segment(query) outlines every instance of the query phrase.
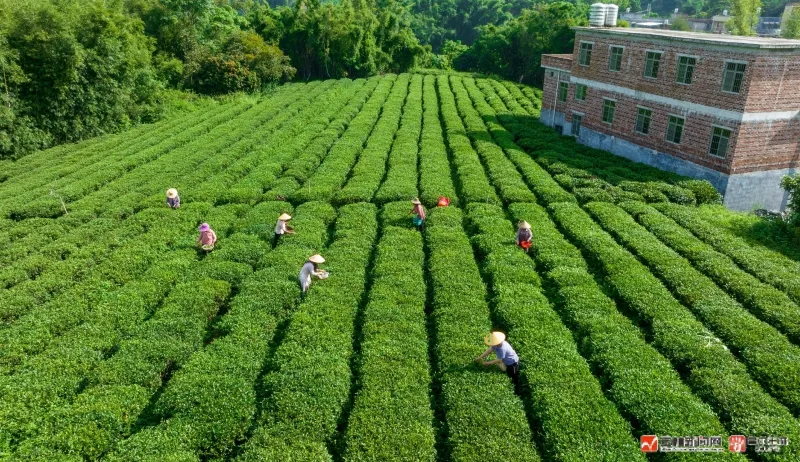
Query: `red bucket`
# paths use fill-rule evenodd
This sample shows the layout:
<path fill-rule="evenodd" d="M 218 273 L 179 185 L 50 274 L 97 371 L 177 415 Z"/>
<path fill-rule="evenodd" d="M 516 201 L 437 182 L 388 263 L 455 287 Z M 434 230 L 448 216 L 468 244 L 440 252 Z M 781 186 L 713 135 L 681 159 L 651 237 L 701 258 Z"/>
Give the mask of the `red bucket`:
<path fill-rule="evenodd" d="M 449 205 L 450 204 L 450 200 L 447 198 L 443 196 L 440 196 L 439 200 L 438 198 L 438 206 L 441 207 L 445 207 Z"/>
<path fill-rule="evenodd" d="M 523 249 L 528 250 L 531 246 L 531 242 L 527 241 L 522 241 L 520 244 L 520 245 Z"/>

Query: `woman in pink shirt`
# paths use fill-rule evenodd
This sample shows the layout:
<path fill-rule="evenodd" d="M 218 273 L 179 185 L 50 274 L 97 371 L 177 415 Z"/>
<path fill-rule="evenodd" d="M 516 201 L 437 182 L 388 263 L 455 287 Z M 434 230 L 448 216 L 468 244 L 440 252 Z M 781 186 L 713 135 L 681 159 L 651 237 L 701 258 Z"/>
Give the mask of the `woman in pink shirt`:
<path fill-rule="evenodd" d="M 409 214 L 414 214 L 413 220 L 415 225 L 420 227 L 420 231 L 424 231 L 425 212 L 420 200 L 416 198 L 412 200 L 413 207 Z"/>
<path fill-rule="evenodd" d="M 200 233 L 196 245 L 201 245 L 204 250 L 208 251 L 212 250 L 215 244 L 217 237 L 214 231 L 210 227 L 207 223 L 202 223 L 198 229 Z"/>

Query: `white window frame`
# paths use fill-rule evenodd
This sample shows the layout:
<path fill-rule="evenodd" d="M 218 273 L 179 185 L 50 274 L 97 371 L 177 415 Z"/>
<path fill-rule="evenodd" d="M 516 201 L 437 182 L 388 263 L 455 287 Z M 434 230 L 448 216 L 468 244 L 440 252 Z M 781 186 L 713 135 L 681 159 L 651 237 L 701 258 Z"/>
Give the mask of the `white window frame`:
<path fill-rule="evenodd" d="M 586 97 L 588 94 L 588 86 L 584 84 L 576 83 L 574 93 L 574 100 L 577 101 L 585 102 L 586 101 Z M 578 93 L 578 89 L 579 87 L 583 87 L 585 91 L 584 92 L 584 98 L 580 99 L 577 97 Z"/>
<path fill-rule="evenodd" d="M 750 63 L 746 61 L 736 60 L 723 60 L 723 71 L 721 79 L 721 91 L 724 93 L 734 95 L 741 95 L 744 86 L 745 80 L 745 75 L 747 71 L 750 66 Z M 727 65 L 730 63 L 737 64 L 741 64 L 745 65 L 745 69 L 742 75 L 742 80 L 740 85 L 739 92 L 736 92 L 725 90 L 725 76 L 727 69 Z"/>
<path fill-rule="evenodd" d="M 653 115 L 653 109 L 648 107 L 638 105 L 636 106 L 637 112 L 634 125 L 634 133 L 644 136 L 649 136 L 649 129 L 651 128 Z M 637 129 L 639 113 L 639 109 L 642 109 L 650 111 L 650 122 L 648 125 L 648 132 L 646 133 L 638 131 Z"/>
<path fill-rule="evenodd" d="M 568 104 L 569 88 L 569 81 L 559 81 L 557 84 L 557 102 L 566 104 L 567 102 Z M 561 99 L 561 87 L 562 85 L 566 85 L 566 90 L 564 98 L 564 100 Z"/>
<path fill-rule="evenodd" d="M 585 116 L 585 113 L 578 112 L 576 111 L 572 111 L 573 120 L 572 121 L 570 131 L 570 136 L 573 136 L 577 138 L 580 136 L 580 130 L 577 134 L 575 133 L 574 132 L 574 116 L 578 115 L 581 119 L 581 121 L 579 124 L 579 131 L 582 126 L 583 117 Z"/>
<path fill-rule="evenodd" d="M 681 115 L 677 114 L 668 114 L 667 119 L 667 126 L 665 134 L 665 141 L 676 146 L 681 144 L 683 140 L 683 136 L 685 132 L 686 124 L 686 116 Z M 673 141 L 666 138 L 669 132 L 669 122 L 670 117 L 675 117 L 683 120 L 683 125 L 680 127 L 682 128 L 680 141 L 676 143 Z"/>
<path fill-rule="evenodd" d="M 676 54 L 676 78 L 675 83 L 680 85 L 689 86 L 694 83 L 694 78 L 695 74 L 694 69 L 692 75 L 692 82 L 688 83 L 684 83 L 678 81 L 680 65 L 680 60 L 682 57 L 691 58 L 695 60 L 694 68 L 695 66 L 695 69 L 700 62 L 700 58 L 699 56 L 684 54 Z"/>
<path fill-rule="evenodd" d="M 733 137 L 734 133 L 734 129 L 729 127 L 718 125 L 712 124 L 711 136 L 709 139 L 709 143 L 707 151 L 707 154 L 712 157 L 719 159 L 727 159 L 728 157 L 727 155 L 729 151 L 730 147 L 730 142 Z M 721 156 L 711 153 L 711 147 L 713 143 L 714 131 L 715 128 L 724 129 L 722 130 L 727 130 L 731 133 L 728 138 L 728 144 L 726 148 L 725 156 Z"/>
<path fill-rule="evenodd" d="M 610 72 L 622 72 L 623 66 L 623 58 L 625 54 L 625 51 L 626 47 L 621 45 L 609 45 L 609 50 L 608 48 L 609 56 L 609 64 L 611 59 L 612 53 L 612 49 L 615 48 L 621 48 L 622 50 L 622 54 L 620 57 L 620 70 L 611 70 L 609 65 L 609 73 Z"/>
<path fill-rule="evenodd" d="M 658 70 L 661 71 L 663 67 L 664 61 L 663 59 L 666 53 L 662 50 L 644 49 L 645 55 L 643 78 L 655 81 L 659 79 L 658 72 L 656 76 L 657 77 L 653 77 L 646 75 L 647 67 L 647 53 L 659 53 L 659 59 L 658 61 L 659 65 Z"/>
<path fill-rule="evenodd" d="M 594 50 L 594 44 L 596 44 L 592 41 L 581 41 L 580 40 L 578 49 L 579 53 L 579 57 L 578 62 L 580 66 L 586 67 L 590 67 L 591 63 L 591 54 L 593 54 Z M 590 53 L 589 62 L 590 63 L 586 64 L 581 63 L 582 50 L 583 44 L 590 44 L 592 45 L 592 49 Z"/>
<path fill-rule="evenodd" d="M 603 98 L 603 102 L 601 116 L 601 121 L 606 124 L 610 126 L 613 125 L 616 115 L 616 108 L 617 100 L 612 98 Z M 605 116 L 605 108 L 607 100 L 614 103 L 612 118 L 611 122 L 609 122 L 604 120 Z"/>

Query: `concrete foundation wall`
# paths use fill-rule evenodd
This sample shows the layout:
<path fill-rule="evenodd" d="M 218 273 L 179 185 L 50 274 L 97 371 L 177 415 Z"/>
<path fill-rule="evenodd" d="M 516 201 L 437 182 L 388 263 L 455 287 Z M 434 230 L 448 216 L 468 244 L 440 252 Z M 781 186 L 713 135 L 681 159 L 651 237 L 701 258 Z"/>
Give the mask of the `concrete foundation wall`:
<path fill-rule="evenodd" d="M 754 208 L 783 211 L 787 204 L 787 194 L 779 185 L 783 176 L 797 172 L 799 169 L 785 169 L 729 175 L 669 155 L 652 149 L 643 147 L 622 139 L 601 133 L 582 126 L 578 141 L 594 148 L 605 150 L 630 160 L 689 177 L 709 181 L 724 197 L 724 205 L 731 210 L 748 211 Z M 558 111 L 542 109 L 540 122 L 548 126 L 562 125 L 565 135 L 570 133 L 571 123 L 566 120 L 566 115 Z"/>
<path fill-rule="evenodd" d="M 780 187 L 780 181 L 784 176 L 796 173 L 798 169 L 782 169 L 731 175 L 728 181 L 728 185 L 723 202 L 728 209 L 742 211 L 748 211 L 756 208 L 777 211 L 784 211 L 788 201 L 788 193 Z"/>
<path fill-rule="evenodd" d="M 719 192 L 724 193 L 728 182 L 728 175 L 655 150 L 637 145 L 626 140 L 594 131 L 585 127 L 581 127 L 579 142 L 592 147 L 608 151 L 633 161 L 643 163 L 664 170 L 690 177 L 709 181 Z"/>
<path fill-rule="evenodd" d="M 569 134 L 571 129 L 571 123 L 566 121 L 565 113 L 559 111 L 555 111 L 551 109 L 546 109 L 542 108 L 540 115 L 540 122 L 548 126 L 553 127 L 558 126 L 562 126 L 563 128 L 562 134 Z"/>

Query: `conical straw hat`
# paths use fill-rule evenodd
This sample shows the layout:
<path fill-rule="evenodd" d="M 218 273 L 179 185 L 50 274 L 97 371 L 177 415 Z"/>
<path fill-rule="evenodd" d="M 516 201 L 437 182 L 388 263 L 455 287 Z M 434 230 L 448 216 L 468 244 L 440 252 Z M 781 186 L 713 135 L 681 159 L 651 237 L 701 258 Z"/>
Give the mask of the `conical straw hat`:
<path fill-rule="evenodd" d="M 531 225 L 526 221 L 522 221 L 519 225 L 520 228 L 529 229 L 531 229 Z"/>
<path fill-rule="evenodd" d="M 491 332 L 490 335 L 485 337 L 483 342 L 488 346 L 494 346 L 499 345 L 506 339 L 505 335 L 501 332 Z"/>
<path fill-rule="evenodd" d="M 166 191 L 166 193 L 167 197 L 172 198 L 174 198 L 178 196 L 178 192 L 175 188 L 171 188 Z"/>
<path fill-rule="evenodd" d="M 308 260 L 314 263 L 316 263 L 320 264 L 325 262 L 325 260 L 321 255 L 317 254 L 310 256 Z"/>
<path fill-rule="evenodd" d="M 418 205 L 421 204 L 420 200 L 417 198 L 415 198 L 411 200 L 412 204 Z"/>
<path fill-rule="evenodd" d="M 278 219 L 282 221 L 286 221 L 291 219 L 292 218 L 289 214 L 285 213 L 284 213 L 280 215 Z"/>

